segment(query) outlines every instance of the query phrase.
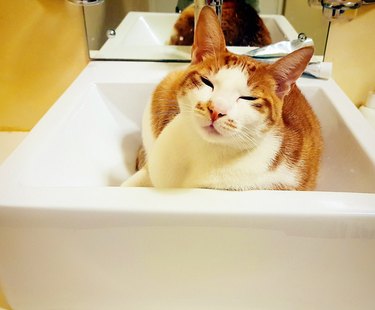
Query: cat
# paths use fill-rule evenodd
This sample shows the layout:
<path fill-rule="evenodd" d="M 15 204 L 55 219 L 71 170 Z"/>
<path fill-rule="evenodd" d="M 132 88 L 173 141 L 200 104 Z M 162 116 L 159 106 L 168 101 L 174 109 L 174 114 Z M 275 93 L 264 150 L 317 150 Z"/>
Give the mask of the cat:
<path fill-rule="evenodd" d="M 222 20 L 221 24 L 227 46 L 255 46 L 260 47 L 268 45 L 272 43 L 270 33 L 255 9 L 243 0 L 224 1 L 222 8 Z M 172 36 L 171 36 L 169 44 L 174 45 L 192 45 L 194 36 L 194 3 L 183 10 L 175 24 Z"/>
<path fill-rule="evenodd" d="M 139 170 L 125 182 L 123 186 L 152 186 L 160 188 L 175 187 L 206 188 L 228 190 L 311 190 L 315 188 L 322 149 L 322 141 L 319 122 L 308 103 L 295 83 L 302 73 L 313 54 L 313 47 L 306 47 L 298 50 L 271 64 L 260 63 L 245 55 L 237 55 L 227 51 L 224 38 L 216 14 L 211 8 L 206 6 L 202 10 L 199 17 L 192 52 L 192 63 L 184 70 L 172 72 L 157 86 L 143 116 L 142 132 L 143 144 L 137 163 Z"/>

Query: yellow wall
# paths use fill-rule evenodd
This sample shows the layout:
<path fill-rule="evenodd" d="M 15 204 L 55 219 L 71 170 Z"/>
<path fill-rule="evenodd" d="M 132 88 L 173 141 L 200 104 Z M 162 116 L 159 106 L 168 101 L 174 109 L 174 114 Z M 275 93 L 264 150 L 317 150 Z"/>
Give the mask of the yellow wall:
<path fill-rule="evenodd" d="M 303 32 L 314 40 L 315 50 L 316 55 L 323 55 L 325 47 L 328 29 L 329 22 L 322 16 L 321 9 L 317 8 L 313 8 L 309 6 L 307 0 L 288 0 L 285 4 L 284 15 L 296 30 L 298 33 Z"/>
<path fill-rule="evenodd" d="M 0 290 L 0 310 L 4 310 L 2 309 L 6 310 L 10 309 L 10 307 L 6 301 L 5 297 Z"/>
<path fill-rule="evenodd" d="M 69 85 L 85 66 L 88 60 L 83 23 L 82 8 L 69 3 L 65 0 L 14 0 L 10 1 L 0 1 L 0 29 L 1 33 L 0 56 L 0 130 L 30 130 Z"/>
<path fill-rule="evenodd" d="M 357 106 L 363 103 L 366 99 L 368 92 L 375 89 L 375 5 L 368 5 L 359 9 L 357 17 L 349 22 L 334 22 L 331 24 L 327 46 L 325 60 L 333 62 L 333 77 L 342 89 Z"/>
<path fill-rule="evenodd" d="M 64 0 L 14 0 L 8 1 L 0 0 L 0 30 L 1 34 L 0 55 L 0 130 L 26 131 L 32 128 L 87 64 L 88 60 L 83 23 L 82 8 L 73 5 Z M 0 289 L 0 308 L 10 309 Z"/>

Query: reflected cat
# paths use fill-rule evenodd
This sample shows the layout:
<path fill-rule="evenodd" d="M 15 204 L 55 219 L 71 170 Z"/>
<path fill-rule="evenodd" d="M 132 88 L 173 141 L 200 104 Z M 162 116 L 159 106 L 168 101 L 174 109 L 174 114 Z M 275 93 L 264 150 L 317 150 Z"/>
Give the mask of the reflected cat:
<path fill-rule="evenodd" d="M 224 1 L 222 9 L 222 17 L 221 26 L 227 46 L 254 46 L 261 47 L 272 43 L 270 33 L 255 9 L 243 0 L 232 0 L 228 1 Z M 194 37 L 194 3 L 184 9 L 175 24 L 171 38 L 169 43 L 172 45 L 192 45 Z"/>

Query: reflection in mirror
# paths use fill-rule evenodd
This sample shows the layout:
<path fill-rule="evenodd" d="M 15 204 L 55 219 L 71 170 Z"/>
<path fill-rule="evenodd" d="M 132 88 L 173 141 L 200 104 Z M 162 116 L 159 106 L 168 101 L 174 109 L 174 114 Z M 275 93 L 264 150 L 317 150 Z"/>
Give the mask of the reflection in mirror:
<path fill-rule="evenodd" d="M 226 46 L 255 46 L 262 47 L 272 43 L 270 33 L 263 20 L 259 15 L 257 11 L 258 6 L 257 1 L 249 0 L 241 1 L 227 1 L 219 6 L 219 17 L 221 20 L 221 25 L 226 41 Z M 173 45 L 192 45 L 194 37 L 194 17 L 198 12 L 194 4 L 189 4 L 190 1 L 179 0 L 175 10 L 181 13 L 174 24 L 172 34 L 168 44 Z"/>
<path fill-rule="evenodd" d="M 194 26 L 194 8 L 189 0 L 105 0 L 102 4 L 84 7 L 85 20 L 90 57 L 96 59 L 142 60 L 173 61 L 190 61 L 190 55 Z M 222 25 L 229 51 L 242 54 L 254 48 L 285 40 L 293 40 L 297 38 L 299 32 L 304 32 L 314 40 L 316 54 L 323 55 L 328 28 L 328 22 L 323 19 L 320 12 L 309 7 L 308 1 L 292 0 L 224 0 L 222 11 Z"/>

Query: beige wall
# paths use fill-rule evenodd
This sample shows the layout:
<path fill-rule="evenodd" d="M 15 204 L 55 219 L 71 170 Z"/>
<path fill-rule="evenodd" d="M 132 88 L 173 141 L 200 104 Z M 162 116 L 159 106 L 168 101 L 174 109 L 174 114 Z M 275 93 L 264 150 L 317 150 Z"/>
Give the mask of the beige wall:
<path fill-rule="evenodd" d="M 328 29 L 329 22 L 322 16 L 321 9 L 317 8 L 313 8 L 309 6 L 307 0 L 287 0 L 285 3 L 284 15 L 296 30 L 298 33 L 303 32 L 314 40 L 315 48 L 315 53 L 319 55 L 323 55 L 325 47 Z"/>
<path fill-rule="evenodd" d="M 0 51 L 0 130 L 30 130 L 75 78 L 88 62 L 83 23 L 82 8 L 71 4 L 64 0 L 15 0 L 13 1 L 0 1 L 0 28 L 2 41 Z"/>
<path fill-rule="evenodd" d="M 375 89 L 375 5 L 368 5 L 370 6 L 360 8 L 357 17 L 349 22 L 333 22 L 331 25 L 327 47 L 325 60 L 333 62 L 333 77 L 342 89 L 357 106 L 363 103 L 366 99 L 368 92 Z"/>

